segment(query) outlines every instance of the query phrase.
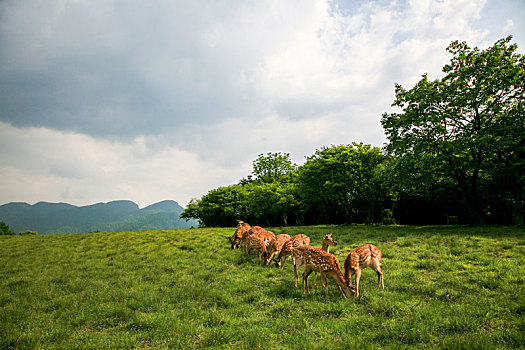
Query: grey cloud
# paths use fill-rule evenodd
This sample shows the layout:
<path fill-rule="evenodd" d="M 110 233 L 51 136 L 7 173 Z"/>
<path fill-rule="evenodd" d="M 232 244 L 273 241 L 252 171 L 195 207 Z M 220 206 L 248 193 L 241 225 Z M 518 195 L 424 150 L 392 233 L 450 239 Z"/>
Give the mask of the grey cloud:
<path fill-rule="evenodd" d="M 141 2 L 113 8 L 108 1 L 89 5 L 69 4 L 63 8 L 41 13 L 42 18 L 34 24 L 19 19 L 24 16 L 35 17 L 38 9 L 28 1 L 26 8 L 19 4 L 3 4 L 1 9 L 4 31 L 0 31 L 0 37 L 4 45 L 0 60 L 0 79 L 3 83 L 0 92 L 0 120 L 19 126 L 35 125 L 75 131 L 103 137 L 133 137 L 143 133 L 154 134 L 181 127 L 188 123 L 203 122 L 243 113 L 239 97 L 246 92 L 233 84 L 240 73 L 230 64 L 220 67 L 226 60 L 215 53 L 202 38 L 210 19 L 199 17 L 201 9 L 181 5 L 175 6 L 164 3 L 160 6 L 147 5 Z M 24 26 L 32 26 L 32 32 Z"/>

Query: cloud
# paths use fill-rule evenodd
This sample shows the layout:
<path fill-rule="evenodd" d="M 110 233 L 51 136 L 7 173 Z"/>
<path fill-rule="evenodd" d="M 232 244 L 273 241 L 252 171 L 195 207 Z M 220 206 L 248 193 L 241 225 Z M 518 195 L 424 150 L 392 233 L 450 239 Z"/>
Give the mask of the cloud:
<path fill-rule="evenodd" d="M 251 163 L 259 153 L 288 151 L 298 163 L 324 145 L 359 142 L 381 146 L 385 140 L 379 121 L 382 113 L 390 110 L 394 97 L 394 82 L 410 88 L 427 72 L 432 80 L 441 77 L 441 68 L 451 59 L 445 49 L 452 40 L 465 40 L 472 46 L 487 47 L 500 38 L 512 33 L 521 49 L 525 43 L 525 5 L 520 1 L 473 0 L 361 1 L 313 0 L 271 1 L 184 1 L 96 0 L 92 1 L 62 0 L 44 4 L 37 0 L 0 2 L 0 126 L 0 138 L 5 146 L 0 155 L 4 184 L 0 197 L 8 201 L 18 198 L 58 199 L 83 201 L 128 198 L 143 202 L 169 197 L 185 202 L 219 185 L 234 183 L 251 172 Z"/>
<path fill-rule="evenodd" d="M 239 179 L 251 170 L 242 167 L 232 168 L 215 165 L 210 169 L 208 164 L 199 160 L 196 154 L 171 147 L 152 144 L 144 137 L 138 137 L 130 142 L 110 141 L 76 133 L 58 131 L 46 128 L 18 128 L 0 122 L 0 146 L 2 150 L 0 158 L 0 201 L 23 201 L 34 202 L 35 200 L 62 201 L 77 204 L 89 204 L 94 202 L 118 199 L 134 199 L 141 207 L 165 199 L 177 199 L 183 206 L 192 198 L 204 195 L 208 189 L 229 183 L 230 179 Z"/>

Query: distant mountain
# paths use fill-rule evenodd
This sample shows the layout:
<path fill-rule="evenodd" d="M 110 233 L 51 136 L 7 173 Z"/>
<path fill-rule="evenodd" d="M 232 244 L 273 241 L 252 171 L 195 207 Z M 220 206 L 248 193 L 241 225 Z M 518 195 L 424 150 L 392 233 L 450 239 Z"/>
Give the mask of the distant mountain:
<path fill-rule="evenodd" d="M 98 231 L 123 231 L 152 230 L 197 227 L 199 223 L 194 220 L 186 221 L 179 216 L 185 210 L 176 201 L 170 200 L 162 201 L 141 209 L 134 202 L 123 200 L 78 207 L 67 203 L 55 203 L 39 202 L 33 205 L 25 203 L 10 203 L 0 206 L 0 221 L 4 222 L 15 232 L 23 232 L 29 230 L 35 231 L 41 234 L 60 233 L 78 233 Z"/>

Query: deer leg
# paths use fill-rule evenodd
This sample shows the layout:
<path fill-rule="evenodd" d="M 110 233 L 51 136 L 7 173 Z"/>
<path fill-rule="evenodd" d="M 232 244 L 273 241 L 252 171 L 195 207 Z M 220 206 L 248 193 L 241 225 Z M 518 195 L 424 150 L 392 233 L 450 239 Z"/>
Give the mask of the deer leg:
<path fill-rule="evenodd" d="M 269 263 L 275 254 L 275 252 L 271 252 L 273 253 L 270 253 L 268 257 L 267 257 L 265 261 L 267 265 L 268 263 L 269 265 Z"/>
<path fill-rule="evenodd" d="M 297 283 L 298 279 L 298 268 L 295 264 L 294 267 L 294 275 L 295 285 L 296 289 L 298 287 Z"/>
<path fill-rule="evenodd" d="M 320 272 L 322 284 L 324 286 L 325 290 L 326 301 L 327 300 L 329 300 L 328 292 L 328 288 L 327 279 L 325 273 L 321 272 Z"/>
<path fill-rule="evenodd" d="M 306 294 L 306 292 L 311 293 L 309 292 L 308 283 L 308 277 L 311 273 L 312 271 L 310 268 L 306 267 L 305 266 L 305 270 L 303 273 L 303 294 Z"/>
<path fill-rule="evenodd" d="M 283 256 L 285 257 L 282 257 L 280 264 L 281 269 L 285 268 L 284 267 L 285 262 L 287 258 L 287 256 Z"/>
<path fill-rule="evenodd" d="M 378 287 L 384 289 L 384 284 L 383 273 L 379 263 L 376 263 L 371 266 L 372 268 L 376 273 L 378 277 Z"/>
<path fill-rule="evenodd" d="M 377 272 L 378 274 L 378 283 L 380 287 L 384 289 L 384 279 L 382 270 L 379 266 L 379 271 Z"/>
<path fill-rule="evenodd" d="M 345 278 L 346 284 L 348 287 L 352 287 L 352 277 L 354 273 L 354 270 L 350 271 L 350 269 L 346 269 L 348 270 L 345 270 Z"/>
<path fill-rule="evenodd" d="M 356 293 L 357 298 L 359 295 L 359 283 L 361 275 L 361 270 L 357 270 L 356 272 L 355 270 L 356 278 L 356 287 L 355 285 Z"/>

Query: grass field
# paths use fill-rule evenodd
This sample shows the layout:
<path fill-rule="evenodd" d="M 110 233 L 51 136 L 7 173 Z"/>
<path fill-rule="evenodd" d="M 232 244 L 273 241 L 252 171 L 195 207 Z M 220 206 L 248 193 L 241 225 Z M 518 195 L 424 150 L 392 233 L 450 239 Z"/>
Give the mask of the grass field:
<path fill-rule="evenodd" d="M 30 236 L 0 236 L 0 348 L 73 349 L 135 348 L 139 349 L 162 348 L 333 349 L 358 347 L 362 349 L 431 348 L 456 349 L 505 349 L 525 347 L 525 235 L 523 228 L 492 227 L 324 226 L 273 228 L 274 233 L 307 233 L 312 239 L 312 245 L 320 245 L 323 234 L 331 232 L 338 245 L 331 250 L 342 264 L 348 252 L 360 244 L 373 243 L 382 250 L 385 290 L 378 289 L 376 274 L 370 269 L 363 271 L 360 288 L 361 298 L 344 299 L 333 281 L 329 280 L 330 299 L 327 303 L 320 282 L 307 297 L 294 284 L 292 263 L 287 261 L 284 270 L 257 264 L 255 256 L 249 257 L 230 249 L 227 239 L 234 232 L 233 228 Z"/>

